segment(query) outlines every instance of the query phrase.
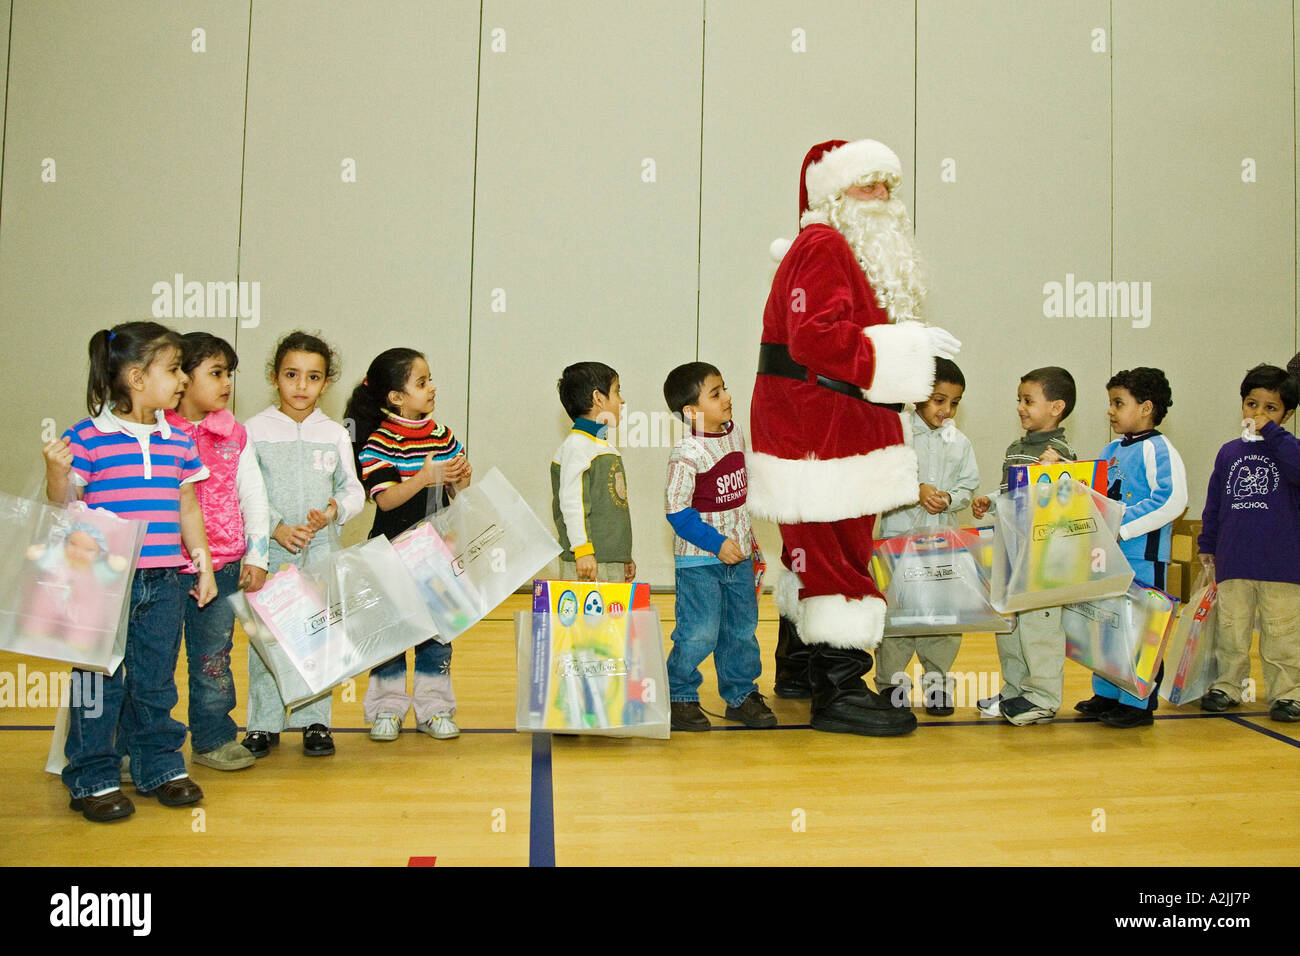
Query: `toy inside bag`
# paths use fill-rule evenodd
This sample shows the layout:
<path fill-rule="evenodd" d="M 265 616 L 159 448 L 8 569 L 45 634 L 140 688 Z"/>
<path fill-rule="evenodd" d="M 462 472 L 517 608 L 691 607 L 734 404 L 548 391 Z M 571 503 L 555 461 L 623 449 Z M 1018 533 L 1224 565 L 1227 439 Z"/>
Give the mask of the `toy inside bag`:
<path fill-rule="evenodd" d="M 447 643 L 481 619 L 482 596 L 467 576 L 456 573 L 455 556 L 429 521 L 423 521 L 394 538 L 392 542 L 394 550 L 418 586 L 421 596 L 437 624 L 439 642 Z"/>
<path fill-rule="evenodd" d="M 1165 673 L 1159 689 L 1159 694 L 1172 704 L 1178 705 L 1197 700 L 1210 690 L 1218 675 L 1214 652 L 1214 641 L 1216 626 L 1217 587 L 1212 574 L 1203 568 L 1197 581 L 1196 589 L 1179 613 L 1170 637 L 1166 657 Z"/>
<path fill-rule="evenodd" d="M 989 586 L 978 557 L 980 536 L 959 528 L 950 514 L 923 516 L 906 534 L 878 541 L 873 554 L 872 570 L 878 586 L 885 594 L 887 606 L 884 637 L 894 636 L 980 632 L 1007 633 L 1014 627 L 1014 621 L 997 613 L 989 602 Z"/>
<path fill-rule="evenodd" d="M 1165 592 L 1133 582 L 1124 595 L 1067 605 L 1062 610 L 1061 623 L 1067 639 L 1066 656 L 1140 699 L 1146 699 L 1154 688 L 1154 682 L 1166 649 L 1166 644 L 1178 602 Z"/>
<path fill-rule="evenodd" d="M 253 646 L 273 675 L 286 704 L 293 705 L 320 695 L 336 684 L 399 655 L 435 634 L 435 624 L 414 583 L 386 538 L 380 537 L 311 560 L 303 569 L 289 564 L 269 577 L 260 591 L 239 593 L 230 598 Z"/>
<path fill-rule="evenodd" d="M 129 610 L 131 580 L 147 527 L 145 522 L 123 519 L 103 509 L 91 509 L 78 500 L 63 508 L 0 495 L 0 532 L 6 540 L 0 564 L 0 619 L 0 646 L 21 653 L 73 663 L 82 667 L 112 672 L 121 661 L 125 643 L 124 621 Z"/>
<path fill-rule="evenodd" d="M 1053 480 L 1045 471 L 1029 484 L 1011 488 L 999 503 L 995 526 L 993 568 L 990 583 L 991 605 L 1002 614 L 1124 595 L 1135 574 L 1118 546 L 1117 538 L 1124 507 L 1066 473 Z"/>

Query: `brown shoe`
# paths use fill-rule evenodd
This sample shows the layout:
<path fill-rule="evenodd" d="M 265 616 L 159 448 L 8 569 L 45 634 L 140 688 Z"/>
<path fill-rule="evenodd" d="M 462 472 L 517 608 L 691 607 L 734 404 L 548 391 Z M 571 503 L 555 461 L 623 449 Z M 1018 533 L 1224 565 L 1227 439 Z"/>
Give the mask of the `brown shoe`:
<path fill-rule="evenodd" d="M 203 798 L 203 793 L 199 786 L 189 777 L 181 777 L 166 782 L 153 790 L 139 793 L 141 796 L 156 797 L 163 806 L 182 806 L 197 802 Z"/>
<path fill-rule="evenodd" d="M 69 805 L 70 809 L 81 812 L 85 818 L 93 822 L 107 822 L 131 815 L 135 809 L 131 800 L 119 789 L 99 796 L 93 795 L 81 798 L 72 798 Z"/>

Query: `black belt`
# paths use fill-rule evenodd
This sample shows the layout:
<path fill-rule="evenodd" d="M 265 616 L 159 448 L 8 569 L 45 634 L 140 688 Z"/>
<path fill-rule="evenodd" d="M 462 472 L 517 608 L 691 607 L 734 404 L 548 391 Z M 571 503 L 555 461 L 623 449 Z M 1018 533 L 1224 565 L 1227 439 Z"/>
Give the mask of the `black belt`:
<path fill-rule="evenodd" d="M 904 406 L 900 403 L 886 404 L 873 402 L 865 398 L 861 389 L 854 384 L 820 375 L 811 376 L 807 367 L 796 362 L 791 356 L 787 346 L 776 343 L 762 342 L 761 345 L 757 373 L 773 375 L 815 384 L 833 391 L 872 405 L 895 412 L 901 412 Z"/>

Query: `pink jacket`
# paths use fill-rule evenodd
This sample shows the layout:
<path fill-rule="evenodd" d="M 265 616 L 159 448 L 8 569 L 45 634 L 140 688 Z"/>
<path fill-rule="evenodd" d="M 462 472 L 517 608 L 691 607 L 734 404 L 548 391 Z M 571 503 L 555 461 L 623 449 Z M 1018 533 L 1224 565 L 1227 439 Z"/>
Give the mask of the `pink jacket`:
<path fill-rule="evenodd" d="M 203 516 L 214 570 L 243 557 L 246 547 L 243 518 L 241 514 L 236 478 L 240 458 L 247 444 L 246 430 L 227 409 L 209 413 L 201 422 L 192 423 L 173 410 L 166 411 L 168 424 L 186 433 L 196 443 L 200 459 L 209 470 L 209 477 L 195 484 L 195 491 Z M 194 565 L 190 561 L 181 573 L 195 573 Z"/>

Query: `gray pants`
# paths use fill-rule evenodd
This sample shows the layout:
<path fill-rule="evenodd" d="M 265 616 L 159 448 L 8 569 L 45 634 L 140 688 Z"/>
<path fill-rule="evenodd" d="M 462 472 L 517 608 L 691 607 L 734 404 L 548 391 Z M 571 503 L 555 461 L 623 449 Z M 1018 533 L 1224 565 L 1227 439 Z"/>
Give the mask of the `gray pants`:
<path fill-rule="evenodd" d="M 322 696 L 297 706 L 286 714 L 287 709 L 274 678 L 250 643 L 248 648 L 249 670 L 247 730 L 278 733 L 290 726 L 305 728 L 317 722 L 330 727 L 332 692 L 325 692 Z"/>
<path fill-rule="evenodd" d="M 1035 704 L 1055 712 L 1060 709 L 1062 701 L 1066 638 L 1061 623 L 1061 607 L 1053 607 L 1022 612 L 1018 615 L 1015 629 L 1007 634 L 997 634 L 996 639 L 1004 684 L 1001 693 L 1003 700 L 1023 696 Z"/>
<path fill-rule="evenodd" d="M 941 684 L 944 693 L 952 694 L 949 673 L 959 651 L 962 635 L 938 635 L 915 637 L 884 637 L 876 650 L 876 662 L 875 681 L 878 691 L 910 681 L 906 671 L 914 652 L 922 667 L 924 690 L 928 693 L 934 684 Z"/>

